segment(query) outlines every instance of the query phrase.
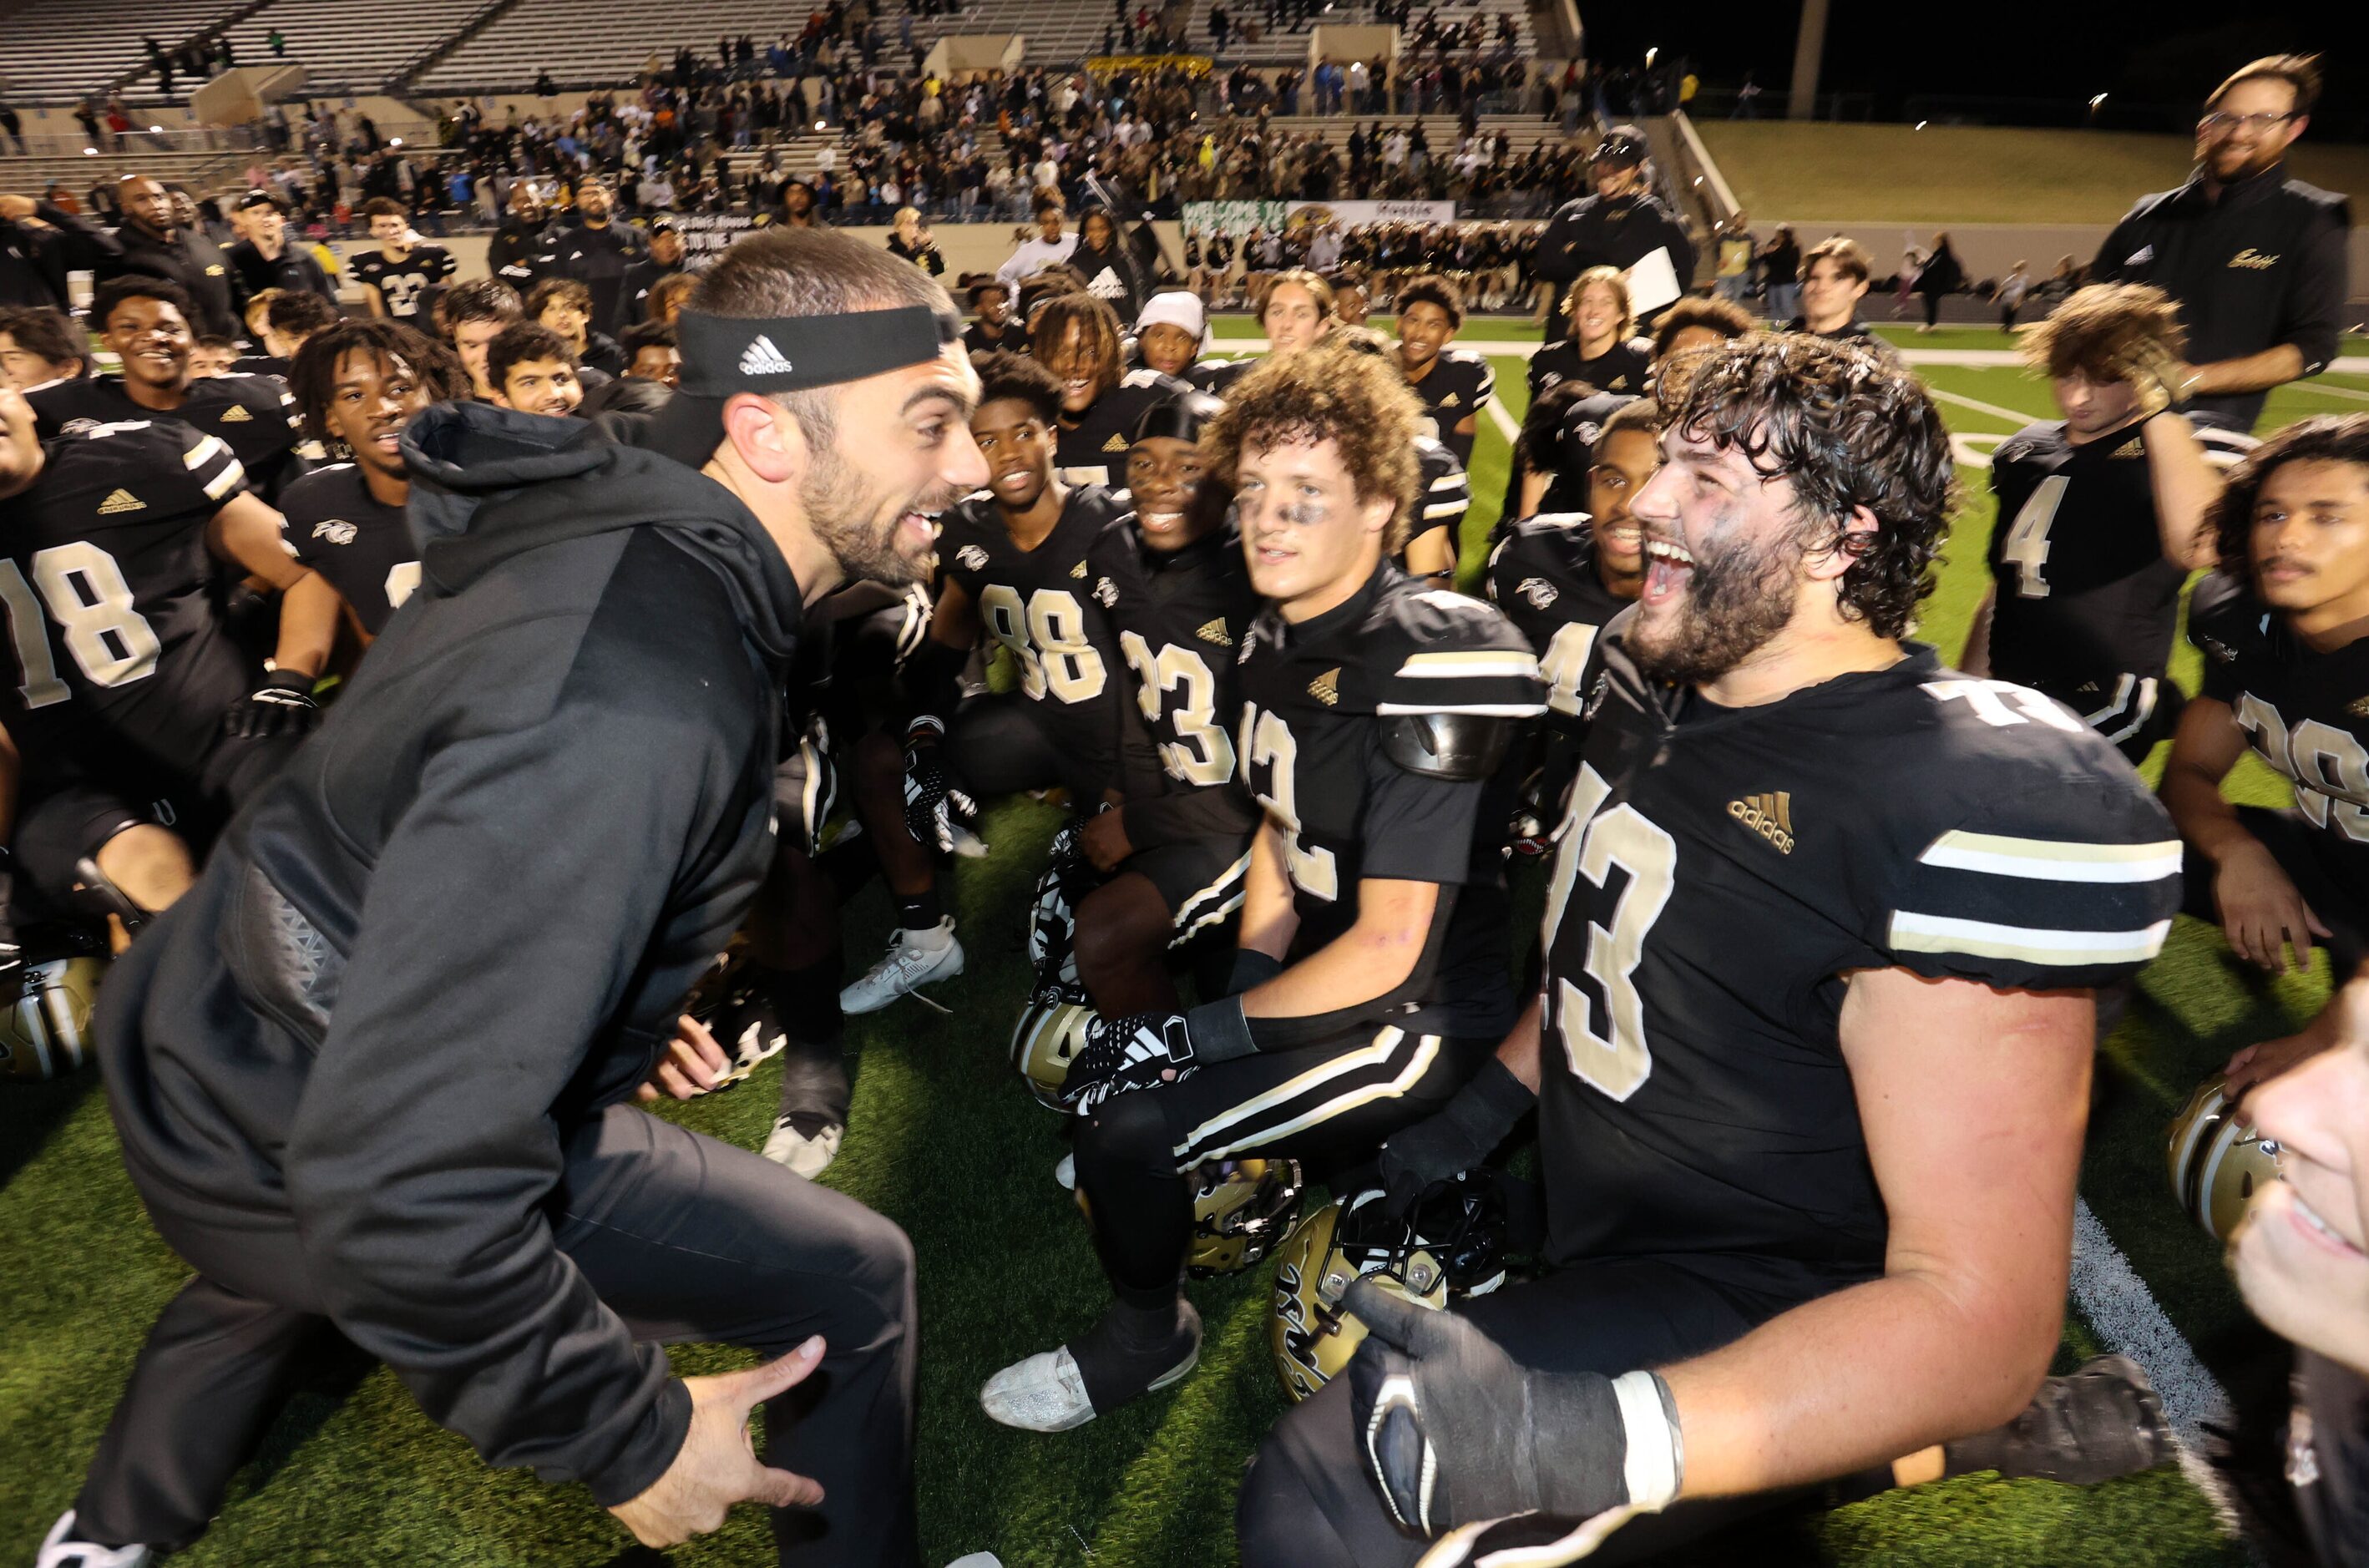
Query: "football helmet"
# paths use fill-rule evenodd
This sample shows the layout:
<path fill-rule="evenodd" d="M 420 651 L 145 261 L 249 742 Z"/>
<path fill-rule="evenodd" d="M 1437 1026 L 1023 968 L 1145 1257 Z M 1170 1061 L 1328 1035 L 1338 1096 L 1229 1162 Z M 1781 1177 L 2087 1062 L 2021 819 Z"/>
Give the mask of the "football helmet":
<path fill-rule="evenodd" d="M 2166 1165 L 2175 1198 L 2192 1219 L 2215 1240 L 2227 1241 L 2242 1218 L 2256 1188 L 2279 1178 L 2279 1145 L 2260 1138 L 2241 1112 L 2233 1110 L 2224 1094 L 2224 1080 L 2216 1075 L 2200 1086 L 2168 1129 Z"/>
<path fill-rule="evenodd" d="M 1299 1219 L 1304 1190 L 1299 1165 L 1292 1160 L 1207 1161 L 1191 1173 L 1194 1191 L 1193 1234 L 1186 1266 L 1191 1277 L 1201 1278 L 1239 1272 L 1264 1260 Z"/>
<path fill-rule="evenodd" d="M 1295 1402 L 1307 1399 L 1345 1368 L 1368 1331 L 1342 1304 L 1349 1285 L 1360 1276 L 1375 1276 L 1382 1288 L 1423 1306 L 1443 1310 L 1451 1302 L 1488 1293 L 1504 1283 L 1505 1219 L 1503 1201 L 1489 1175 L 1472 1173 L 1433 1186 L 1405 1219 L 1392 1219 L 1379 1190 L 1329 1203 L 1299 1222 L 1277 1252 L 1269 1342 L 1287 1396 Z"/>
<path fill-rule="evenodd" d="M 7 1002 L 5 1017 L 0 1017 L 0 1078 L 40 1082 L 77 1070 L 94 1059 L 90 1023 L 107 961 L 100 950 L 86 944 L 68 948 L 34 946 L 26 952 L 22 962 L 0 975 L 0 1000 Z"/>
<path fill-rule="evenodd" d="M 1013 1065 L 1022 1074 L 1037 1100 L 1050 1109 L 1068 1115 L 1059 1096 L 1074 1058 L 1087 1044 L 1087 1026 L 1096 1014 L 1080 986 L 1057 982 L 1039 986 L 1030 998 L 1013 1031 L 1010 1047 Z"/>

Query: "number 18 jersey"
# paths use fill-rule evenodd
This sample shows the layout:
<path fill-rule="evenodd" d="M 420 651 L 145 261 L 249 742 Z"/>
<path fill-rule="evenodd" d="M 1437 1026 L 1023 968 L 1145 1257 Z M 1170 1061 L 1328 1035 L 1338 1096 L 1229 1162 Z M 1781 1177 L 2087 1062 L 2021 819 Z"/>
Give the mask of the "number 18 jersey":
<path fill-rule="evenodd" d="M 1887 1229 L 1840 1040 L 1839 1017 L 1850 971 L 1888 967 L 2006 988 L 2089 988 L 2135 971 L 2157 952 L 2178 906 L 2181 847 L 2163 809 L 2124 761 L 2060 705 L 2028 689 L 1959 675 L 1921 647 L 1885 670 L 1843 675 L 1763 706 L 1730 710 L 1642 678 L 1619 644 L 1626 615 L 1605 634 L 1606 679 L 1565 818 L 1544 913 L 1541 1138 L 1553 1261 L 1620 1253 L 1665 1257 L 1780 1307 L 1882 1274 Z"/>

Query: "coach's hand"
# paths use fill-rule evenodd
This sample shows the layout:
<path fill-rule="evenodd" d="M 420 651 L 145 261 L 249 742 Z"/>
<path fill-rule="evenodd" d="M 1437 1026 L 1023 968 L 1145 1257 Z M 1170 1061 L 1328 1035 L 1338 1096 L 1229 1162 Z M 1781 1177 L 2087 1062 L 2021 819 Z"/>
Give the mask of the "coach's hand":
<path fill-rule="evenodd" d="M 637 1097 L 647 1104 L 665 1096 L 686 1101 L 706 1093 L 722 1082 L 733 1066 L 732 1059 L 704 1023 L 688 1014 L 679 1016 L 677 1033 L 649 1077 L 638 1089 Z"/>
<path fill-rule="evenodd" d="M 927 716 L 914 720 L 904 744 L 904 811 L 909 832 L 926 848 L 933 845 L 943 853 L 951 853 L 954 845 L 953 818 L 956 813 L 967 819 L 977 817 L 976 802 L 956 784 L 942 746 L 942 722 Z"/>
<path fill-rule="evenodd" d="M 2308 968 L 2313 934 L 2325 938 L 2331 935 L 2270 852 L 2256 841 L 2242 844 L 2216 865 L 2213 891 L 2231 948 L 2241 957 L 2276 975 L 2286 972 L 2284 947 L 2291 943 L 2298 967 Z"/>
<path fill-rule="evenodd" d="M 821 1485 L 812 1479 L 763 1465 L 755 1455 L 748 1425 L 753 1408 L 801 1383 L 820 1364 L 825 1344 L 818 1335 L 772 1362 L 738 1373 L 683 1379 L 692 1400 L 692 1418 L 683 1443 L 668 1470 L 640 1495 L 611 1508 L 644 1546 L 663 1550 L 720 1528 L 732 1505 L 745 1502 L 812 1508 L 824 1499 Z"/>
<path fill-rule="evenodd" d="M 269 673 L 262 684 L 247 696 L 233 703 L 224 715 L 223 727 L 224 735 L 240 739 L 308 734 L 319 723 L 320 710 L 313 697 L 314 677 L 286 670 Z"/>

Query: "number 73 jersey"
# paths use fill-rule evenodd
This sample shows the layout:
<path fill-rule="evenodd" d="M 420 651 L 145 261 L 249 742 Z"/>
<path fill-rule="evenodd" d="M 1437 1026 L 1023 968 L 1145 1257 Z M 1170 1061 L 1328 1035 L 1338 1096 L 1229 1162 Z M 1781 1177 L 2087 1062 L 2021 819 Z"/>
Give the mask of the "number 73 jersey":
<path fill-rule="evenodd" d="M 1626 615 L 1605 633 L 1606 681 L 1564 820 L 1544 914 L 1542 1143 L 1554 1261 L 1613 1253 L 1677 1257 L 1739 1288 L 1793 1301 L 1883 1272 L 1886 1216 L 1871 1172 L 1838 1025 L 1849 973 L 1881 967 L 2007 988 L 2090 988 L 2134 972 L 2158 951 L 2179 903 L 2180 845 L 2164 810 L 2121 756 L 2055 702 L 2027 689 L 1959 675 L 1919 646 L 1889 670 L 1844 675 L 1758 708 L 1723 709 L 1642 678 L 1619 644 Z"/>

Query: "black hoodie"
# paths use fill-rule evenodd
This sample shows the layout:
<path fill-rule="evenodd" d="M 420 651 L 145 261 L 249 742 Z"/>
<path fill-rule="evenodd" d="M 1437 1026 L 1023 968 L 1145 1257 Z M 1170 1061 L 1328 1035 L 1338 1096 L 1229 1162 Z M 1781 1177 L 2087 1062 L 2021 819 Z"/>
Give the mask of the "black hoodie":
<path fill-rule="evenodd" d="M 782 555 L 755 518 L 722 487 L 656 454 L 610 443 L 583 423 L 465 404 L 424 412 L 404 434 L 423 577 L 324 725 L 220 841 L 196 887 L 132 948 L 109 979 L 97 1024 L 128 1164 L 151 1207 L 212 1229 L 292 1231 L 305 1258 L 303 1288 L 347 1335 L 395 1370 L 431 1418 L 464 1435 L 489 1461 L 586 1482 L 604 1505 L 637 1495 L 671 1462 L 688 1424 L 689 1396 L 555 1248 L 549 1210 L 568 1137 L 595 1111 L 626 1098 L 654 1066 L 689 989 L 738 924 L 767 869 L 781 673 L 794 653 L 801 598 Z"/>

